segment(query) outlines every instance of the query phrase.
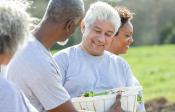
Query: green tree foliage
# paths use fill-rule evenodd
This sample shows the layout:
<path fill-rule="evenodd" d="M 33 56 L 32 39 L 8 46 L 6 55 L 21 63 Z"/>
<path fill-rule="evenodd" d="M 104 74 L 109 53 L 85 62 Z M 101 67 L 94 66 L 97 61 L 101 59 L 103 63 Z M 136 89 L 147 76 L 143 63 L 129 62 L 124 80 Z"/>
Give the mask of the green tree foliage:
<path fill-rule="evenodd" d="M 174 43 L 175 33 L 175 11 L 173 10 L 175 6 L 175 1 L 173 0 L 84 0 L 86 10 L 87 10 L 90 4 L 96 1 L 103 1 L 107 2 L 113 6 L 120 6 L 120 5 L 128 7 L 131 11 L 135 13 L 134 19 L 132 20 L 134 27 L 134 36 L 133 34 L 134 41 L 134 45 L 156 44 L 161 44 Z M 44 15 L 44 12 L 46 8 L 46 6 L 49 0 L 33 0 L 33 5 L 31 9 L 30 10 L 33 16 L 40 18 Z M 74 34 L 72 39 L 71 37 L 68 46 L 70 46 L 81 42 L 81 34 L 79 30 L 77 30 Z M 58 46 L 56 48 L 62 48 L 64 47 Z"/>
<path fill-rule="evenodd" d="M 172 30 L 175 26 L 170 27 L 166 27 L 167 24 L 175 24 L 175 11 L 173 10 L 175 6 L 175 1 L 173 0 L 124 0 L 117 3 L 118 5 L 122 5 L 126 6 L 132 10 L 136 14 L 133 20 L 134 28 L 134 35 L 135 45 L 152 44 L 159 44 L 161 39 L 160 40 L 162 32 L 163 33 L 167 33 L 166 30 L 167 32 L 166 28 L 172 28 L 167 31 L 172 32 L 169 30 Z M 171 40 L 173 39 L 168 39 L 170 40 L 162 43 L 172 43 Z M 164 35 L 163 39 L 164 38 L 171 38 L 167 36 L 169 35 Z"/>
<path fill-rule="evenodd" d="M 174 28 L 175 25 L 171 24 L 169 25 L 164 27 L 160 33 L 160 39 L 159 37 L 160 41 L 159 39 L 160 44 L 168 43 L 175 44 L 175 26 Z"/>

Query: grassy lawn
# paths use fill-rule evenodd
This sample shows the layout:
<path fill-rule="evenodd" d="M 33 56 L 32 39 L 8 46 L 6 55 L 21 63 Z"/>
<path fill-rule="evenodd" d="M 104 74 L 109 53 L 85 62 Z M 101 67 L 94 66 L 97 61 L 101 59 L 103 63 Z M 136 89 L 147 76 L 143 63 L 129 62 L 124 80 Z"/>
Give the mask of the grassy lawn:
<path fill-rule="evenodd" d="M 144 96 L 146 101 L 150 99 L 162 96 L 166 97 L 169 101 L 174 101 L 175 103 L 175 45 L 166 45 L 162 46 L 150 46 L 138 47 L 130 48 L 128 54 L 124 55 L 123 55 L 130 65 L 134 73 L 142 85 L 144 89 Z"/>

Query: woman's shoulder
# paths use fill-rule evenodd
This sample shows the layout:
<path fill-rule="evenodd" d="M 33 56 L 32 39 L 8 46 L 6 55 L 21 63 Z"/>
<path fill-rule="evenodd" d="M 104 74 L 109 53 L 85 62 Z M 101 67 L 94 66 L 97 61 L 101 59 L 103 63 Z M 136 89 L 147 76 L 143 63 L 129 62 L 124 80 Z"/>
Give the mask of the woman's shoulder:
<path fill-rule="evenodd" d="M 0 96 L 3 94 L 7 96 L 9 96 L 11 93 L 11 95 L 15 94 L 18 90 L 15 85 L 11 82 L 7 80 L 4 78 L 0 78 L 0 92 L 1 90 L 0 94 L 2 94 Z"/>
<path fill-rule="evenodd" d="M 109 59 L 114 61 L 118 63 L 119 64 L 128 64 L 128 61 L 127 63 L 126 58 L 125 60 L 122 56 L 114 54 L 108 51 L 105 51 L 105 54 Z"/>

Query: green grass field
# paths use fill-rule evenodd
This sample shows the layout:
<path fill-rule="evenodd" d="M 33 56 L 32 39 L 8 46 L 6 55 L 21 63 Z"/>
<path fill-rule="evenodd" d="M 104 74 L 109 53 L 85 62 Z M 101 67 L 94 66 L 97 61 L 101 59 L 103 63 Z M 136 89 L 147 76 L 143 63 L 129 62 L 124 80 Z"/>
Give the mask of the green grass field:
<path fill-rule="evenodd" d="M 140 82 L 144 89 L 144 93 L 145 101 L 161 96 L 167 97 L 166 98 L 170 101 L 171 101 L 175 102 L 175 45 L 164 45 L 162 46 L 150 46 L 138 47 L 130 48 L 127 54 L 123 55 L 130 65 L 134 73 Z"/>

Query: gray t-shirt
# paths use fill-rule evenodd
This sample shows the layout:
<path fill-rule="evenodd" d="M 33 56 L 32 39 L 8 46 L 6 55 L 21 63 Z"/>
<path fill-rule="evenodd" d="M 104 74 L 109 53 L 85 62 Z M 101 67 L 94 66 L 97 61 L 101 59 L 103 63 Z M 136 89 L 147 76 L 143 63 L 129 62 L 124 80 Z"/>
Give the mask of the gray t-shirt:
<path fill-rule="evenodd" d="M 81 49 L 79 45 L 75 45 L 75 46 L 70 47 L 60 51 L 56 54 L 54 55 L 54 59 L 55 59 L 60 69 L 63 80 L 63 82 L 62 80 L 63 85 L 70 95 L 72 97 L 76 97 L 87 91 L 92 91 L 97 92 L 109 89 L 111 89 L 119 87 L 124 87 L 133 86 L 137 85 L 138 87 L 140 85 L 138 81 L 133 74 L 129 65 L 122 57 L 118 56 L 115 55 L 107 51 L 105 51 L 103 55 L 99 56 L 93 56 L 89 54 L 85 51 Z M 137 107 L 141 108 L 139 111 L 140 112 L 144 111 L 144 104 L 141 104 L 143 105 Z"/>
<path fill-rule="evenodd" d="M 93 56 L 84 51 L 78 46 L 77 45 L 72 47 L 71 47 L 58 52 L 54 57 L 60 69 L 63 80 L 63 82 L 62 82 L 64 86 L 72 97 L 74 97 L 78 96 L 87 91 L 92 91 L 96 92 L 101 91 L 106 89 L 110 89 L 118 87 L 122 87 L 131 86 L 133 82 L 132 83 L 133 76 L 132 72 L 129 66 L 126 61 L 122 58 L 118 56 L 112 54 L 106 51 L 105 51 L 103 55 L 99 56 Z"/>
<path fill-rule="evenodd" d="M 30 103 L 21 91 L 13 84 L 2 77 L 0 73 L 0 112 L 38 112 Z"/>
<path fill-rule="evenodd" d="M 67 92 L 62 85 L 58 66 L 57 65 L 52 57 L 50 53 L 36 38 L 31 35 L 28 42 L 26 44 L 23 49 L 20 49 L 9 64 L 7 72 L 7 78 L 12 81 L 16 83 L 23 91 L 30 101 L 38 110 L 44 112 L 42 111 L 50 110 L 56 107 L 69 100 L 71 98 L 70 97 Z"/>

